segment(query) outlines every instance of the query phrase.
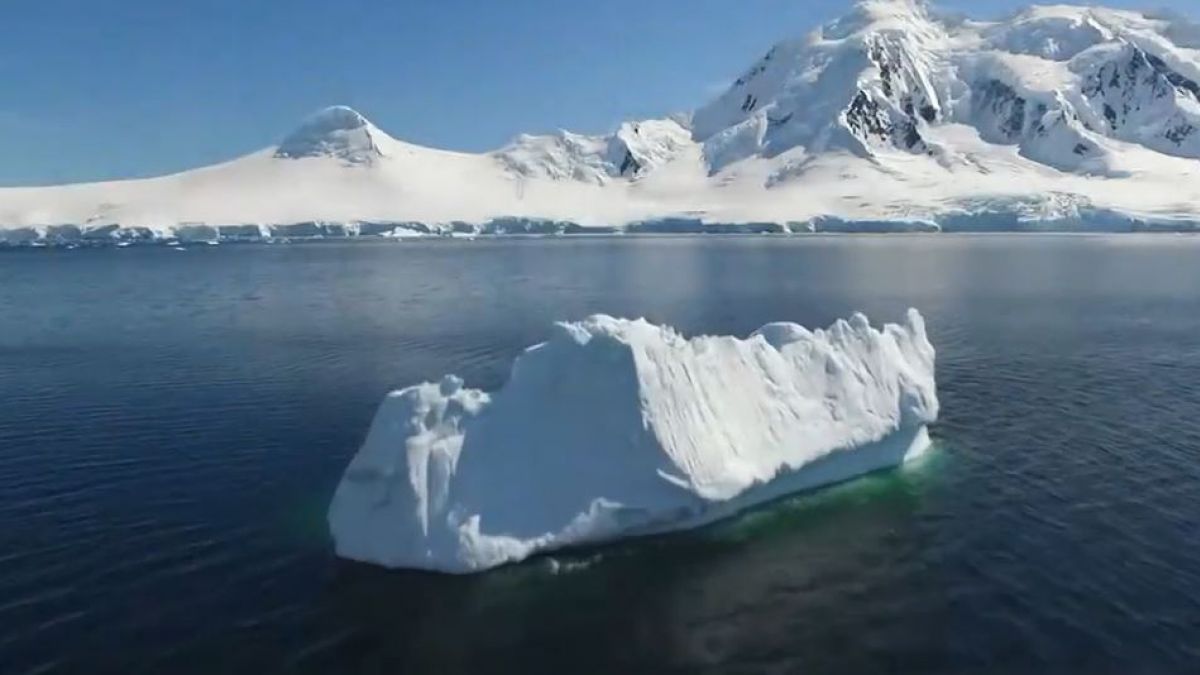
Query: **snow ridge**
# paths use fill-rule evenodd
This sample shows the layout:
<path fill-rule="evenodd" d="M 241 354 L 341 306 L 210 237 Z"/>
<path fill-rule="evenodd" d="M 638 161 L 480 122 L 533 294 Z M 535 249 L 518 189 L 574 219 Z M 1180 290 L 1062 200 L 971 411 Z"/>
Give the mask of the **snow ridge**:
<path fill-rule="evenodd" d="M 634 178 L 667 163 L 689 144 L 689 132 L 675 120 L 663 119 L 623 123 L 615 133 L 605 136 L 591 136 L 562 131 L 543 136 L 521 135 L 509 145 L 495 153 L 496 159 L 508 170 L 526 178 L 545 178 L 553 180 L 574 180 L 602 185 L 614 178 Z"/>

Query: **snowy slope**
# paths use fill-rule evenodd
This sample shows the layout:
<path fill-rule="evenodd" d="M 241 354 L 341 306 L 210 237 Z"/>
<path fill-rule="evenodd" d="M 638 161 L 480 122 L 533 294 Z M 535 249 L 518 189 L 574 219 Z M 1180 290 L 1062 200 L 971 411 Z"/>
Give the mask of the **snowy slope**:
<path fill-rule="evenodd" d="M 493 395 L 467 388 L 454 376 L 394 392 L 381 404 L 363 446 L 347 468 L 329 510 L 329 524 L 340 556 L 383 565 L 465 573 L 521 560 L 539 551 L 698 526 L 775 497 L 898 464 L 924 451 L 929 443 L 924 426 L 938 417 L 933 351 L 918 312 L 910 310 L 906 324 L 873 329 L 862 314 L 813 333 L 795 324 L 769 324 L 747 338 L 711 337 L 684 338 L 668 328 L 598 315 L 577 323 L 560 323 L 549 341 L 531 348 L 517 359 L 507 385 Z"/>
<path fill-rule="evenodd" d="M 636 178 L 670 161 L 691 144 L 691 132 L 675 120 L 665 119 L 625 123 L 611 136 L 587 136 L 564 131 L 548 136 L 523 135 L 495 154 L 506 169 L 523 178 L 569 179 L 602 185 L 615 178 Z"/>
<path fill-rule="evenodd" d="M 0 189 L 0 238 L 10 241 L 185 235 L 204 237 L 436 231 L 585 231 L 590 227 L 677 231 L 729 228 L 776 230 L 935 229 L 1192 229 L 1200 219 L 1200 27 L 1182 17 L 1061 5 L 1034 7 L 997 23 L 945 16 L 918 0 L 865 0 L 850 7 L 844 18 L 774 46 L 714 100 L 685 116 L 628 122 L 609 135 L 523 135 L 497 151 L 475 154 L 420 147 L 395 139 L 352 110 L 339 106 L 319 112 L 274 147 L 223 164 L 158 178 L 50 187 Z"/>

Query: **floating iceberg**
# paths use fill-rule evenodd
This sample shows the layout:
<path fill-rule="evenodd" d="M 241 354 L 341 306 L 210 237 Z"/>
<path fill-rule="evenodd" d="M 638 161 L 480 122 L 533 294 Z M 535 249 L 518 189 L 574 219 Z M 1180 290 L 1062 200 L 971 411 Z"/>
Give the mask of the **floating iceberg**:
<path fill-rule="evenodd" d="M 346 470 L 329 509 L 329 523 L 340 557 L 387 566 L 466 574 L 521 560 L 537 552 L 700 526 L 773 498 L 899 464 L 925 450 L 929 442 L 925 427 L 938 417 L 933 351 L 920 313 L 910 309 L 905 324 L 874 329 L 861 313 L 816 332 L 791 323 L 768 324 L 745 339 L 730 337 L 683 337 L 669 327 L 597 315 L 576 323 L 559 323 L 548 341 L 528 349 L 516 360 L 508 383 L 495 394 L 468 388 L 455 376 L 390 393 L 380 406 L 363 445 Z"/>

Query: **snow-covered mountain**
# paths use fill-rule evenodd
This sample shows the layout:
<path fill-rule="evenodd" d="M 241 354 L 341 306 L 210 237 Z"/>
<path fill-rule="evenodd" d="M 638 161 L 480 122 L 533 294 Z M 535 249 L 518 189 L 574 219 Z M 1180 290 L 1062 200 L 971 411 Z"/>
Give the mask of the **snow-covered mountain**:
<path fill-rule="evenodd" d="M 997 23 L 945 15 L 920 0 L 862 0 L 844 18 L 771 48 L 713 101 L 688 115 L 624 123 L 610 135 L 523 135 L 496 151 L 477 154 L 437 150 L 398 141 L 349 108 L 333 107 L 315 114 L 276 146 L 220 165 L 150 179 L 32 188 L 0 188 L 0 237 L 12 242 L 52 239 L 177 236 L 216 237 L 465 231 L 711 230 L 836 230 L 1193 229 L 1200 219 L 1200 26 L 1184 17 L 1062 5 L 1033 7 Z"/>

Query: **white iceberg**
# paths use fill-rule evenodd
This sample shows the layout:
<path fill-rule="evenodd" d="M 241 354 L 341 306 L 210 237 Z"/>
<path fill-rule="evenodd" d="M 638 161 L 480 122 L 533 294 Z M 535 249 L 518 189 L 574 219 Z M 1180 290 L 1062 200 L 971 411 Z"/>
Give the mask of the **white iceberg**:
<path fill-rule="evenodd" d="M 387 566 L 467 574 L 524 559 L 537 552 L 700 526 L 773 498 L 899 464 L 923 452 L 929 444 L 926 428 L 938 415 L 933 352 L 920 313 L 910 309 L 905 324 L 874 329 L 861 313 L 816 332 L 791 323 L 768 324 L 745 339 L 730 337 L 683 337 L 669 327 L 597 315 L 576 323 L 559 323 L 549 341 L 530 348 L 516 360 L 508 384 L 493 394 L 468 388 L 455 376 L 390 393 L 380 406 L 363 445 L 346 470 L 327 514 L 339 557 Z"/>

